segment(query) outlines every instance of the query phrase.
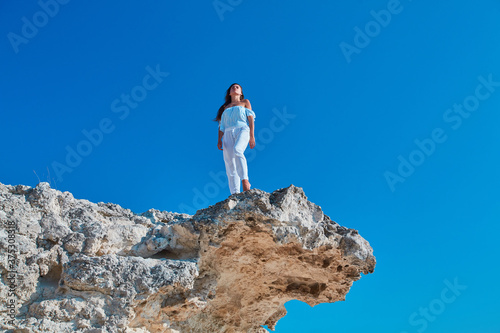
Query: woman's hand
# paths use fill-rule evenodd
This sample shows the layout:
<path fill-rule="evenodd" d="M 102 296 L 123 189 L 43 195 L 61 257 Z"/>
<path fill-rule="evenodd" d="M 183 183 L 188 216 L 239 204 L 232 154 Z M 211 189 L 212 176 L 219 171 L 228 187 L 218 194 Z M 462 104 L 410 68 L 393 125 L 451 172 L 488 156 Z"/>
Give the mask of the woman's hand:
<path fill-rule="evenodd" d="M 255 139 L 252 135 L 249 140 L 249 144 L 251 149 L 253 149 L 255 146 Z"/>
<path fill-rule="evenodd" d="M 219 150 L 223 150 L 222 147 L 222 141 L 220 140 L 218 140 L 217 146 Z"/>

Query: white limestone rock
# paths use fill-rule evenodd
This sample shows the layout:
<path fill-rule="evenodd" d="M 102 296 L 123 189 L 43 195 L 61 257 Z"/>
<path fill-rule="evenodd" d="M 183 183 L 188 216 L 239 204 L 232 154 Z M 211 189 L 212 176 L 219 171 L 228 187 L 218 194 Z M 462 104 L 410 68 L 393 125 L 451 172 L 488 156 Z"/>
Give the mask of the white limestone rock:
<path fill-rule="evenodd" d="M 364 274 L 372 273 L 376 263 L 372 248 L 355 230 L 340 226 L 323 213 L 320 207 L 308 201 L 302 189 L 293 185 L 270 193 L 255 189 L 234 195 L 193 215 L 164 212 L 152 209 L 138 215 L 113 203 L 95 203 L 82 199 L 75 199 L 71 193 L 51 189 L 48 183 L 40 183 L 34 188 L 22 185 L 13 186 L 0 184 L 0 271 L 3 277 L 0 283 L 0 298 L 7 301 L 0 304 L 0 329 L 7 332 L 111 332 L 139 333 L 160 332 L 265 332 L 261 325 L 267 325 L 271 329 L 286 312 L 284 305 L 288 300 L 297 299 L 312 305 L 343 300 L 353 283 Z M 15 302 L 14 310 L 7 307 L 9 299 Z M 8 323 L 10 313 L 16 313 L 16 319 Z"/>

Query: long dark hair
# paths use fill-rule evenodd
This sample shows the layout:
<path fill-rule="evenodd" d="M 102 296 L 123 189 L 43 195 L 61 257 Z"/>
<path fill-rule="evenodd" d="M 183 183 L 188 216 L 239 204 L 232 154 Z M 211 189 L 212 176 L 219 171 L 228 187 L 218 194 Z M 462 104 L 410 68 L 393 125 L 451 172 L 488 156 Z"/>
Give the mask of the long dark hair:
<path fill-rule="evenodd" d="M 241 87 L 241 91 L 242 93 L 240 97 L 240 101 L 244 99 L 243 89 L 240 84 L 236 83 L 234 83 L 230 85 L 226 92 L 225 98 L 225 102 L 219 109 L 217 115 L 215 119 L 212 120 L 216 121 L 220 121 L 221 119 L 222 114 L 224 111 L 226 106 L 230 104 L 231 102 L 231 98 L 230 93 L 231 87 L 235 85 L 239 85 Z"/>

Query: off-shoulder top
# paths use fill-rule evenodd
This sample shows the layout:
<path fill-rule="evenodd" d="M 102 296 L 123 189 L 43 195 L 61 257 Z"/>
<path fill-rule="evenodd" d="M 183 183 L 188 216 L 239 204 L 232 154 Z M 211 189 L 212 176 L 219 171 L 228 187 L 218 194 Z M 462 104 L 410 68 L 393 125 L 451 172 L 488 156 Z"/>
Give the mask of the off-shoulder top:
<path fill-rule="evenodd" d="M 251 110 L 242 106 L 234 106 L 226 109 L 224 111 L 219 122 L 219 128 L 223 133 L 226 128 L 239 127 L 249 127 L 247 116 L 253 116 L 254 120 L 256 117 L 255 112 Z"/>

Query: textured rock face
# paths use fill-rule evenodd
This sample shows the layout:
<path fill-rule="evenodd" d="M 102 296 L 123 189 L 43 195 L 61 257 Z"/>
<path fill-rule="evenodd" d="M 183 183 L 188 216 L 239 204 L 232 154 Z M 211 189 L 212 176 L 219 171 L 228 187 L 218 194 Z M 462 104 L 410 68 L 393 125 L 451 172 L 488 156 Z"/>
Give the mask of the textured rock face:
<path fill-rule="evenodd" d="M 114 204 L 75 199 L 69 192 L 61 192 L 50 188 L 48 183 L 40 183 L 36 188 L 0 184 L 0 300 L 0 328 L 9 332 L 130 332 L 138 333 L 157 332 L 265 332 L 261 324 L 273 329 L 277 321 L 286 314 L 284 303 L 295 298 L 312 305 L 343 300 L 354 281 L 374 270 L 375 262 L 371 246 L 354 230 L 340 226 L 323 213 L 320 207 L 308 201 L 302 189 L 292 186 L 269 193 L 256 189 L 234 195 L 193 215 L 164 212 L 152 209 L 139 215 Z"/>

